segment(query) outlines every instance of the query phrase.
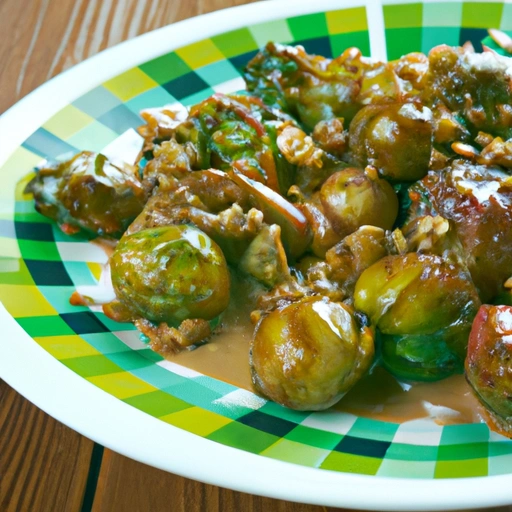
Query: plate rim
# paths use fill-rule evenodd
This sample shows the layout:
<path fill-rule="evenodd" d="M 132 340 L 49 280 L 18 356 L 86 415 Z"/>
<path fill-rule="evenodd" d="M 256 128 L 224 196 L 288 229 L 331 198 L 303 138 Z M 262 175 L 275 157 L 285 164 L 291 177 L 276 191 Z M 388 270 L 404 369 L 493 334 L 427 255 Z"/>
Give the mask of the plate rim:
<path fill-rule="evenodd" d="M 441 510 L 506 505 L 512 501 L 512 475 L 506 475 L 444 480 L 424 480 L 356 475 L 302 466 L 272 459 L 219 444 L 177 428 L 138 410 L 103 391 L 70 370 L 36 344 L 0 304 L 0 324 L 3 328 L 3 341 L 0 345 L 0 376 L 23 396 L 50 415 L 81 434 L 117 452 L 146 464 L 196 480 L 253 494 L 306 503 L 372 510 Z M 0 116 L 0 167 L 31 133 L 62 108 L 101 83 L 141 63 L 198 40 L 246 26 L 249 18 L 252 24 L 298 15 L 350 7 L 354 5 L 365 5 L 369 14 L 372 10 L 381 12 L 379 0 L 346 0 L 341 7 L 339 0 L 272 0 L 272 9 L 262 9 L 260 2 L 225 9 L 178 22 L 126 41 L 101 52 L 69 69 L 40 86 Z M 172 438 L 171 455 L 160 443 L 160 439 Z M 138 429 L 116 429 L 123 420 L 129 424 L 136 424 Z M 23 116 L 24 111 L 31 114 L 28 121 Z M 212 455 L 205 460 L 205 450 Z"/>

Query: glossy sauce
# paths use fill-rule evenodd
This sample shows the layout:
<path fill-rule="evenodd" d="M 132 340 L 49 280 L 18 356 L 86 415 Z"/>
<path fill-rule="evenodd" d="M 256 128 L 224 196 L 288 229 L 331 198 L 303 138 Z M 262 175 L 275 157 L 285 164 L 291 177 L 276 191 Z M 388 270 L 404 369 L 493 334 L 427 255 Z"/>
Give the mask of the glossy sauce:
<path fill-rule="evenodd" d="M 232 275 L 231 284 L 231 298 L 229 306 L 224 313 L 221 328 L 211 339 L 208 343 L 192 350 L 187 350 L 175 355 L 168 356 L 169 360 L 204 374 L 224 381 L 245 389 L 252 391 L 249 363 L 249 346 L 254 327 L 250 320 L 250 314 L 256 307 L 256 296 L 253 286 L 247 282 Z"/>
<path fill-rule="evenodd" d="M 434 383 L 417 382 L 408 384 L 398 381 L 383 368 L 377 367 L 357 384 L 342 400 L 332 407 L 332 409 L 349 413 L 368 418 L 398 423 L 421 418 L 431 418 L 443 425 L 483 422 L 484 410 L 472 392 L 463 375 L 456 375 Z M 214 335 L 209 343 L 191 351 L 186 351 L 169 358 L 176 363 L 204 374 L 230 383 L 246 390 L 253 391 L 249 366 L 249 346 L 254 328 L 249 318 L 250 313 L 255 307 L 254 300 L 248 300 L 243 304 L 235 304 L 233 300 L 224 317 L 223 328 L 219 334 Z M 248 285 L 234 282 L 232 297 L 248 297 Z"/>
<path fill-rule="evenodd" d="M 484 412 L 482 407 L 472 392 L 463 375 L 455 375 L 441 381 L 431 383 L 421 382 L 407 384 L 398 381 L 383 368 L 378 367 L 363 379 L 337 404 L 332 408 L 342 411 L 365 417 L 393 422 L 402 422 L 420 418 L 432 418 L 438 423 L 444 425 L 482 422 Z"/>
<path fill-rule="evenodd" d="M 432 418 L 441 425 L 483 422 L 486 413 L 472 392 L 463 375 L 456 375 L 435 383 L 405 383 L 397 381 L 385 368 L 377 367 L 359 382 L 332 409 L 368 418 L 393 422 L 403 422 L 421 418 Z M 223 316 L 222 329 L 211 338 L 210 342 L 192 350 L 186 350 L 176 355 L 168 356 L 169 360 L 200 373 L 229 383 L 241 388 L 253 392 L 249 362 L 249 346 L 255 328 L 250 319 L 250 313 L 255 310 L 258 292 L 251 283 L 232 274 L 231 285 L 231 301 Z M 109 266 L 105 263 L 97 293 L 111 291 Z M 105 251 L 107 261 L 115 248 L 115 243 L 98 239 L 95 243 Z"/>

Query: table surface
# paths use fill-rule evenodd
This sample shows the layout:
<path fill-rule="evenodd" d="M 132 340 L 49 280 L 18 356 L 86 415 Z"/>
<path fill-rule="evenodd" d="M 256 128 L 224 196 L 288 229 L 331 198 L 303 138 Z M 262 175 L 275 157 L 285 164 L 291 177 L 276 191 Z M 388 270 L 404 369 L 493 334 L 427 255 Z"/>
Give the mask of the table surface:
<path fill-rule="evenodd" d="M 212 511 L 325 512 L 339 509 L 299 504 L 244 494 L 197 482 L 164 472 L 131 460 L 96 444 L 56 421 L 37 408 L 0 380 L 0 511 L 110 511 Z M 0 0 L 0 113 L 46 80 L 101 50 L 134 36 L 185 18 L 227 7 L 248 3 L 252 0 L 48 0 Z M 512 507 L 487 509 L 487 511 L 512 512 Z"/>

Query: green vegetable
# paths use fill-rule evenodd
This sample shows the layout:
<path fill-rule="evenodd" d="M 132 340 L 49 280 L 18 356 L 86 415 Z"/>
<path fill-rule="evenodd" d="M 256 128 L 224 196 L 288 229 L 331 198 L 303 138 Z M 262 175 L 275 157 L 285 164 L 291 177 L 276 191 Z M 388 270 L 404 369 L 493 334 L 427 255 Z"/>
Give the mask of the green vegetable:
<path fill-rule="evenodd" d="M 156 323 L 165 322 L 171 325 L 175 325 L 188 318 L 214 319 L 228 306 L 230 282 L 229 273 L 223 254 L 215 242 L 197 228 L 185 225 L 170 226 L 143 230 L 125 237 L 121 240 L 111 258 L 112 283 L 118 299 L 126 307 L 137 315 Z"/>
<path fill-rule="evenodd" d="M 371 365 L 374 353 L 374 335 L 370 328 L 358 325 L 352 308 L 344 304 L 333 302 L 326 298 L 316 297 L 309 297 L 277 309 L 262 319 L 256 329 L 251 347 L 251 366 L 254 384 L 257 390 L 279 404 L 298 410 L 322 410 L 334 404 L 361 378 Z"/>
<path fill-rule="evenodd" d="M 409 253 L 409 254 L 385 257 L 364 271 L 356 283 L 354 298 L 355 309 L 369 315 L 372 323 L 381 332 L 383 365 L 398 377 L 414 380 L 437 380 L 462 370 L 471 323 L 481 303 L 468 271 L 459 265 L 444 260 L 438 256 Z"/>

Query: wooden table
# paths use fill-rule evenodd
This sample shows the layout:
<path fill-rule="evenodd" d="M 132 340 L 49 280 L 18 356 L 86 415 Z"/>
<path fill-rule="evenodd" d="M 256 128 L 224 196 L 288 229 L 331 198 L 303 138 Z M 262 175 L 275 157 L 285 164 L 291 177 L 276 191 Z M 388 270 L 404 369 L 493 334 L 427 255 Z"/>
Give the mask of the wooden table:
<path fill-rule="evenodd" d="M 140 464 L 102 447 L 81 436 L 42 412 L 0 380 L 0 512 L 21 511 L 109 511 L 171 511 L 175 512 L 214 511 L 226 512 L 267 511 L 319 512 L 336 509 L 297 504 L 249 495 L 199 483 Z M 249 3 L 253 0 L 0 0 L 0 113 L 46 80 L 99 51 L 131 37 L 185 18 L 230 6 Z M 512 507 L 507 507 L 491 511 L 512 512 Z"/>

